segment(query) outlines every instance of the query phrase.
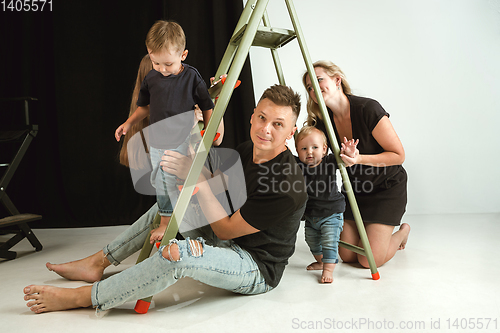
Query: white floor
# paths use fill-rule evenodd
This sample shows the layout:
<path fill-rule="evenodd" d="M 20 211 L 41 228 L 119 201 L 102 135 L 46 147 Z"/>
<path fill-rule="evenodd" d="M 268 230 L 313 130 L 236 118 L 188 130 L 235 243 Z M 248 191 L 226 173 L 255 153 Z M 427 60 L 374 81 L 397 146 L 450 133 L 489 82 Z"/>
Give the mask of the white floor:
<path fill-rule="evenodd" d="M 111 310 L 103 318 L 97 318 L 91 308 L 36 315 L 30 312 L 23 299 L 23 287 L 29 284 L 47 284 L 65 287 L 77 287 L 84 283 L 67 281 L 46 270 L 44 265 L 46 261 L 59 263 L 81 258 L 98 250 L 127 226 L 74 229 L 43 229 L 34 231 L 45 248 L 36 254 L 26 239 L 14 248 L 19 254 L 16 260 L 0 262 L 0 332 L 93 332 L 261 332 L 294 332 L 299 331 L 322 332 L 434 332 L 493 332 L 500 331 L 500 214 L 478 215 L 405 216 L 404 221 L 413 226 L 406 250 L 398 252 L 394 259 L 379 269 L 381 280 L 372 280 L 369 270 L 339 263 L 334 274 L 335 282 L 330 285 L 317 284 L 320 272 L 306 272 L 304 267 L 313 260 L 304 241 L 302 227 L 298 238 L 296 251 L 289 264 L 279 287 L 267 294 L 255 296 L 242 296 L 207 286 L 186 278 L 153 298 L 155 305 L 146 315 L 138 315 L 132 309 L 135 303 L 129 303 L 120 308 Z M 109 268 L 108 273 L 125 269 L 136 262 L 133 256 L 123 266 Z"/>

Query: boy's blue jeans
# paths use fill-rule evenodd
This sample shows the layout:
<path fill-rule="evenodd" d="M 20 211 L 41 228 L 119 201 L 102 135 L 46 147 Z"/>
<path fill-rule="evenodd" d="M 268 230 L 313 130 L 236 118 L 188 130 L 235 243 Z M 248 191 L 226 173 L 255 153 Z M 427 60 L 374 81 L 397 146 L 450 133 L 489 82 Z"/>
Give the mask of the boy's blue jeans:
<path fill-rule="evenodd" d="M 138 264 L 93 285 L 91 296 L 93 306 L 100 312 L 120 305 L 128 301 L 142 299 L 160 292 L 173 284 L 182 277 L 190 277 L 205 284 L 243 294 L 257 294 L 269 291 L 273 288 L 267 284 L 251 255 L 232 241 L 222 241 L 217 238 L 209 225 L 182 234 L 187 239 L 182 241 L 172 240 L 178 245 L 181 259 L 177 261 L 170 261 L 162 256 L 163 247 L 149 258 Z M 105 255 L 112 264 L 116 265 L 135 252 L 141 249 L 150 230 L 150 226 L 158 210 L 156 203 L 152 208 L 125 231 L 103 249 Z M 196 253 L 191 251 L 192 242 L 188 239 L 196 239 L 202 243 L 202 253 Z"/>
<path fill-rule="evenodd" d="M 338 245 L 341 233 L 343 229 L 343 213 L 337 213 L 326 217 L 309 217 L 304 214 L 305 222 L 305 239 L 313 255 L 323 255 L 322 260 L 323 263 L 338 263 Z"/>
<path fill-rule="evenodd" d="M 161 149 L 150 147 L 150 157 L 153 170 L 151 174 L 151 184 L 156 190 L 157 201 L 159 208 L 159 214 L 162 216 L 171 216 L 178 197 L 178 191 L 176 181 L 176 176 L 165 171 L 161 168 L 160 163 L 166 149 Z M 189 136 L 180 146 L 174 149 L 168 149 L 177 152 L 187 156 L 189 145 Z"/>

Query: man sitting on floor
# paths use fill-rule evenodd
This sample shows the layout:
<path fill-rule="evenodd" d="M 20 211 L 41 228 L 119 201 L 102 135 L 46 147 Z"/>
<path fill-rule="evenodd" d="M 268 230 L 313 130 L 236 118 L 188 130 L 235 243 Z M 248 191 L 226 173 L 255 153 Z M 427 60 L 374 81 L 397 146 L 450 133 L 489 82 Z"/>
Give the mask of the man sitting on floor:
<path fill-rule="evenodd" d="M 156 205 L 102 250 L 86 258 L 76 261 L 58 265 L 46 264 L 49 269 L 70 280 L 84 280 L 94 285 L 75 288 L 31 285 L 24 288 L 24 298 L 32 311 L 38 313 L 93 306 L 99 312 L 118 306 L 126 302 L 145 298 L 160 292 L 176 282 L 179 278 L 187 276 L 209 285 L 244 294 L 257 294 L 269 291 L 278 285 L 288 260 L 294 251 L 297 232 L 307 198 L 303 176 L 286 144 L 286 139 L 291 139 L 296 129 L 296 122 L 300 109 L 300 96 L 287 86 L 274 85 L 264 92 L 251 118 L 250 140 L 237 148 L 242 163 L 247 191 L 247 201 L 232 216 L 228 216 L 211 191 L 204 175 L 200 175 L 196 197 L 207 221 L 215 221 L 208 226 L 198 229 L 203 238 L 187 238 L 183 240 L 173 240 L 166 246 L 160 248 L 158 253 L 136 265 L 101 281 L 104 269 L 112 264 L 116 265 L 142 247 L 158 209 Z M 181 179 L 185 179 L 192 159 L 171 151 L 167 151 L 161 164 L 165 171 L 174 174 Z"/>

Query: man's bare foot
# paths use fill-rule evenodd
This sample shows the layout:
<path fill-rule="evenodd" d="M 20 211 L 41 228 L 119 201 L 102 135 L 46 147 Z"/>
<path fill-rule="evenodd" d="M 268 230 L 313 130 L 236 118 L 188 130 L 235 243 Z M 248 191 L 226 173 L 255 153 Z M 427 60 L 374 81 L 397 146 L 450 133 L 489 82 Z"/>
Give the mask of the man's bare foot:
<path fill-rule="evenodd" d="M 87 307 L 92 306 L 91 295 L 91 290 L 92 286 L 86 286 L 74 289 L 68 288 L 61 288 L 50 286 L 39 286 L 31 285 L 24 288 L 24 301 L 30 301 L 26 304 L 32 312 L 39 313 L 65 310 L 69 309 Z"/>
<path fill-rule="evenodd" d="M 71 280 L 83 281 L 91 283 L 101 280 L 105 268 L 111 264 L 104 254 L 102 250 L 95 254 L 83 259 L 76 261 L 60 264 L 56 264 L 46 263 L 46 267 L 51 271 L 53 271 L 62 277 Z"/>
<path fill-rule="evenodd" d="M 398 250 L 402 250 L 405 249 L 408 239 L 411 228 L 410 228 L 409 224 L 405 223 L 403 223 L 400 228 L 399 231 L 406 233 L 406 234 L 401 243 L 398 249 Z"/>
<path fill-rule="evenodd" d="M 312 263 L 306 267 L 306 270 L 322 270 L 323 268 L 323 263 L 321 262 L 314 262 Z"/>
<path fill-rule="evenodd" d="M 330 263 L 323 263 L 323 270 L 321 279 L 321 283 L 332 283 L 333 281 L 333 272 L 336 266 L 336 264 Z"/>

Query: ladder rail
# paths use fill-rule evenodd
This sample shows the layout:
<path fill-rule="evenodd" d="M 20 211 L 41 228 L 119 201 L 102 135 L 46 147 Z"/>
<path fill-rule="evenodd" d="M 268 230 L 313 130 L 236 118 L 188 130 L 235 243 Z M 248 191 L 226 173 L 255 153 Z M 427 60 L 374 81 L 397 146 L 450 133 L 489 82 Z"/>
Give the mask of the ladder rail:
<path fill-rule="evenodd" d="M 238 48 L 238 45 L 232 43 L 228 43 L 228 45 L 221 61 L 215 75 L 216 81 L 222 74 L 227 74 L 234 57 Z M 255 7 L 258 0 L 248 0 L 244 8 L 236 26 L 233 32 L 232 37 L 245 25 L 248 24 L 249 20 L 253 13 Z"/>
<path fill-rule="evenodd" d="M 273 60 L 277 74 L 280 85 L 286 85 L 284 76 L 280 60 L 277 49 L 271 48 L 273 49 L 270 49 Z M 269 27 L 271 26 L 268 14 L 266 10 L 262 19 L 264 26 Z"/>

